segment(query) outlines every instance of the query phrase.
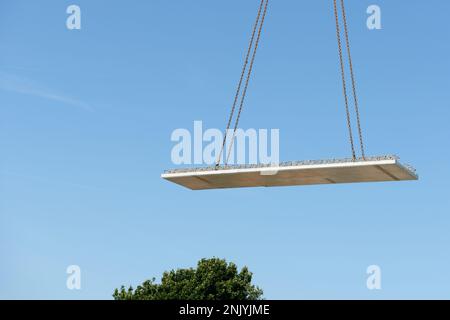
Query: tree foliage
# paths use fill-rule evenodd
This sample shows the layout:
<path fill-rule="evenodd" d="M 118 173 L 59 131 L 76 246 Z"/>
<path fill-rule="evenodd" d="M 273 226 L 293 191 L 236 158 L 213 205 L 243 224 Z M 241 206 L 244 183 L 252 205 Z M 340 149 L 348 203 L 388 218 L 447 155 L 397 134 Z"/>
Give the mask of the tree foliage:
<path fill-rule="evenodd" d="M 116 300 L 256 300 L 261 299 L 263 293 L 261 289 L 251 284 L 252 278 L 252 274 L 246 266 L 239 272 L 237 266 L 233 263 L 229 263 L 225 260 L 216 258 L 210 259 L 203 259 L 199 261 L 196 268 L 172 270 L 163 274 L 160 284 L 155 283 L 155 278 L 146 281 L 135 289 L 130 286 L 127 290 L 123 285 L 120 289 L 116 289 L 112 297 Z"/>

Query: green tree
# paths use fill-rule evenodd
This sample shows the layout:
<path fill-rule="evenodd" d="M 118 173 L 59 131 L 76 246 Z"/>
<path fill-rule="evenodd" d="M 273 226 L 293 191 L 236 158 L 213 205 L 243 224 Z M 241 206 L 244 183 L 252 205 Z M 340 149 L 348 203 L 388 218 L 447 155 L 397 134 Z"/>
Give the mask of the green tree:
<path fill-rule="evenodd" d="M 263 291 L 259 288 L 251 284 L 252 278 L 252 274 L 246 266 L 239 272 L 237 266 L 233 263 L 228 263 L 223 259 L 213 258 L 211 259 L 203 259 L 199 261 L 196 268 L 172 270 L 163 274 L 160 284 L 155 283 L 155 278 L 146 281 L 135 289 L 130 286 L 127 290 L 123 285 L 120 289 L 116 289 L 112 297 L 116 300 L 258 300 L 262 298 Z"/>

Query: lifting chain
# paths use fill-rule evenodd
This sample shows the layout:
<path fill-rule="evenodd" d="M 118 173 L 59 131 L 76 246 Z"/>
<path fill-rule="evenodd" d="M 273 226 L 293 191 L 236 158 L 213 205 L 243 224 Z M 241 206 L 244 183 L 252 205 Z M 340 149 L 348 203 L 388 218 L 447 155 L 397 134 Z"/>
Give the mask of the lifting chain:
<path fill-rule="evenodd" d="M 221 159 L 224 151 L 231 125 L 239 98 L 244 80 L 246 69 L 247 73 L 244 87 L 242 91 L 238 112 L 236 117 L 228 151 L 224 153 L 225 159 L 224 164 L 227 165 L 230 157 L 235 137 L 246 96 L 261 35 L 267 12 L 269 0 L 261 0 L 256 19 L 241 73 L 232 107 L 227 124 L 221 148 L 216 161 L 216 170 L 220 165 Z M 352 129 L 350 109 L 349 106 L 349 99 L 347 93 L 347 86 L 341 36 L 341 30 L 337 0 L 333 0 L 336 25 L 336 29 L 342 82 L 349 137 L 353 159 L 356 160 L 356 154 Z M 362 158 L 365 159 L 365 151 L 361 126 L 359 106 L 356 89 L 356 84 L 350 46 L 348 27 L 345 9 L 344 0 L 340 0 L 343 24 L 351 78 L 352 87 L 359 139 Z"/>
<path fill-rule="evenodd" d="M 362 158 L 365 159 L 365 152 L 362 133 L 358 100 L 357 96 L 356 87 L 356 82 L 354 74 L 353 64 L 351 54 L 349 36 L 347 20 L 345 9 L 344 0 L 340 0 L 346 45 L 348 56 L 352 85 L 352 90 L 354 99 L 354 103 L 356 115 L 358 132 L 359 136 L 360 146 Z M 340 64 L 345 104 L 350 143 L 352 152 L 352 156 L 355 161 L 356 155 L 354 144 L 351 122 L 347 92 L 347 87 L 345 77 L 344 59 L 343 58 L 341 39 L 341 30 L 339 20 L 339 15 L 338 11 L 337 0 L 333 0 L 334 4 L 334 12 L 336 23 L 336 32 L 338 45 Z"/>
<path fill-rule="evenodd" d="M 232 107 L 225 132 L 221 149 L 216 161 L 216 168 L 218 168 L 220 164 L 222 155 L 224 151 L 228 135 L 239 97 L 250 57 L 252 54 L 250 65 L 248 70 L 244 88 L 242 92 L 238 113 L 236 118 L 231 140 L 229 148 L 227 153 L 225 153 L 225 166 L 228 163 L 240 118 L 244 104 L 248 88 L 259 43 L 261 36 L 262 30 L 267 12 L 269 0 L 261 0 L 257 16 L 248 48 L 241 75 Z M 255 43 L 255 38 L 257 29 L 258 32 Z"/>

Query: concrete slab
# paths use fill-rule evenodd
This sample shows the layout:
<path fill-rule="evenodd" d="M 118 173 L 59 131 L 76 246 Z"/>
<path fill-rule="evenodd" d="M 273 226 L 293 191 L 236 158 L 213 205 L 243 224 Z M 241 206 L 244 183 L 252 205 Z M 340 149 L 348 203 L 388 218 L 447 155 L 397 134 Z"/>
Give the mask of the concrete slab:
<path fill-rule="evenodd" d="M 400 163 L 396 156 L 384 156 L 356 160 L 348 159 L 341 159 L 310 161 L 288 162 L 282 163 L 274 167 L 253 165 L 245 166 L 231 166 L 215 168 L 201 168 L 181 169 L 166 171 L 161 177 L 167 180 L 193 190 L 217 189 L 226 188 L 261 187 L 290 186 L 349 183 L 391 181 L 418 180 L 415 170 Z"/>

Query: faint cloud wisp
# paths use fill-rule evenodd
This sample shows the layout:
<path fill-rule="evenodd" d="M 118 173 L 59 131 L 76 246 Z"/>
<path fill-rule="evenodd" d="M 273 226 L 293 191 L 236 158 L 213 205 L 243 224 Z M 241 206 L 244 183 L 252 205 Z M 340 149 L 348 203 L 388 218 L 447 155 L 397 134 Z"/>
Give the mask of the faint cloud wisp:
<path fill-rule="evenodd" d="M 87 111 L 93 112 L 93 108 L 84 102 L 53 91 L 49 89 L 43 87 L 34 82 L 29 79 L 20 76 L 7 74 L 0 72 L 0 89 L 3 90 L 20 94 L 28 95 L 50 100 L 56 102 L 60 102 L 67 105 L 83 109 Z"/>

